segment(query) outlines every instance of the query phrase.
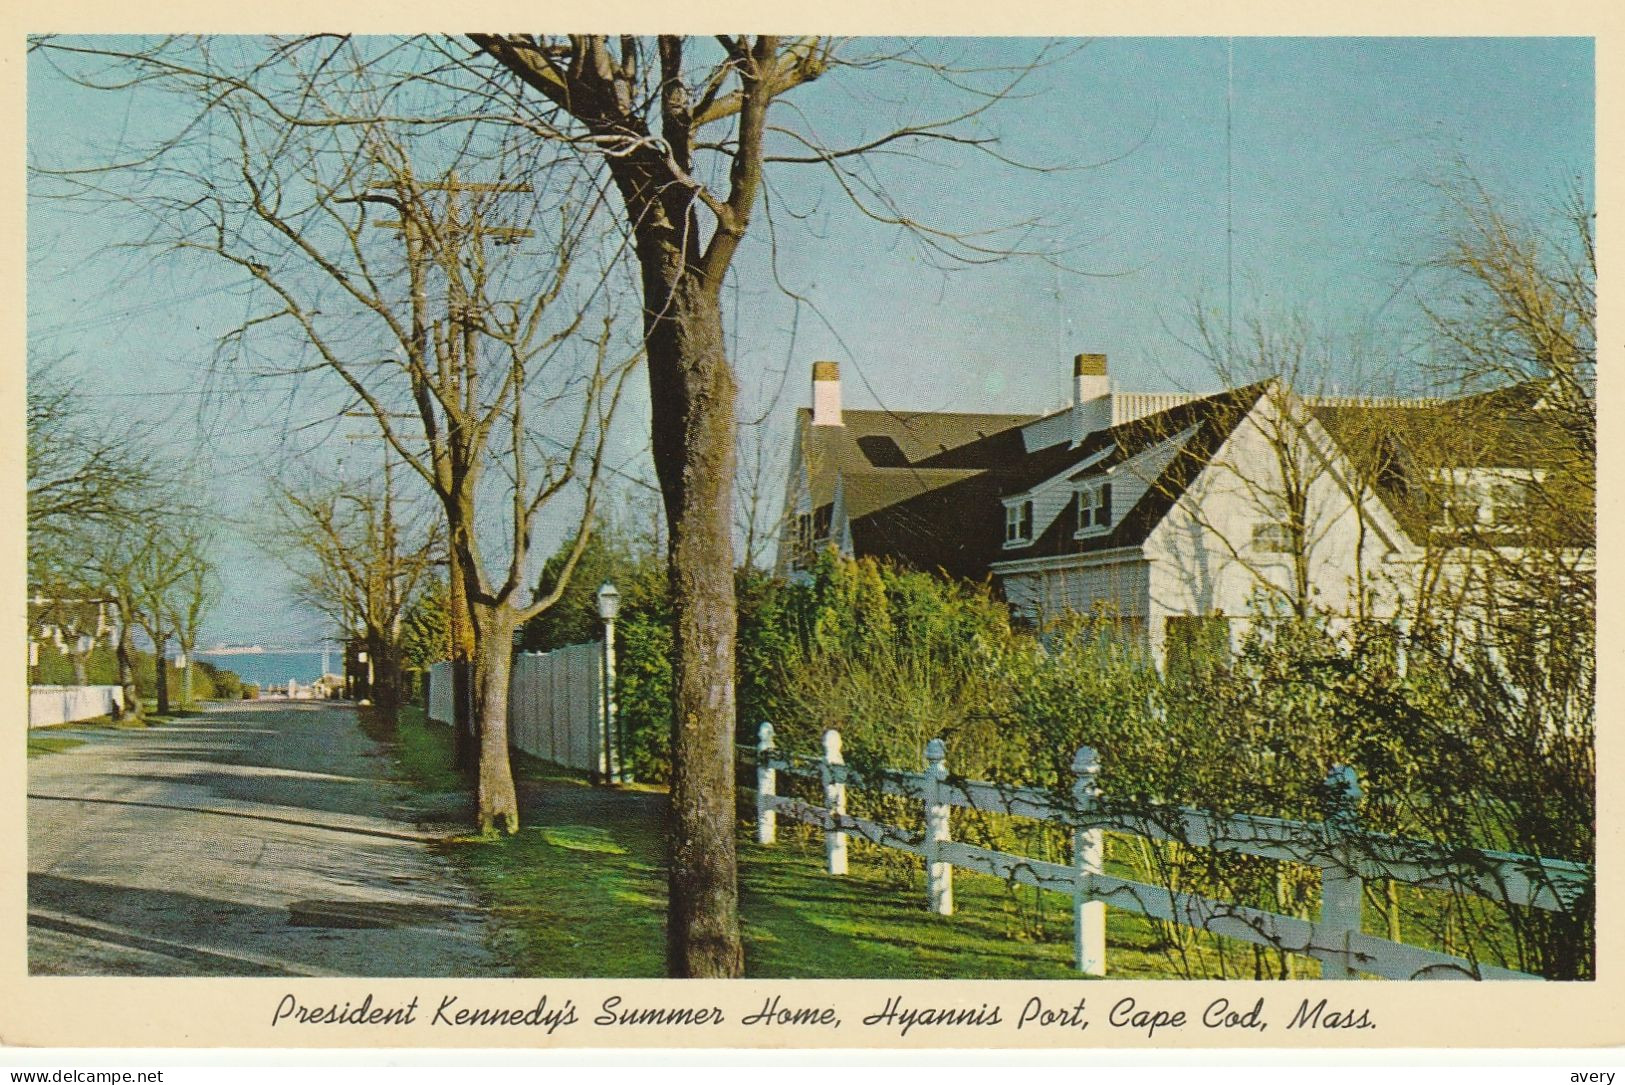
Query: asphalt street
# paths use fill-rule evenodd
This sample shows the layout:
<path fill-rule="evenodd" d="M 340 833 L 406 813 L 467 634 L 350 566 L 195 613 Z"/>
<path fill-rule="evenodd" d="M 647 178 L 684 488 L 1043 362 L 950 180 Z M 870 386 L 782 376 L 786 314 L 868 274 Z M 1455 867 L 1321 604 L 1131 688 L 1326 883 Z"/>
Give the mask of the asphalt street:
<path fill-rule="evenodd" d="M 85 745 L 28 760 L 28 937 L 30 973 L 55 975 L 474 976 L 498 974 L 483 948 L 483 919 L 472 894 L 434 844 L 456 829 L 457 797 L 420 795 L 389 779 L 389 750 L 364 732 L 353 708 L 325 703 L 248 702 L 215 706 L 206 713 L 147 729 L 53 730 L 87 740 Z"/>

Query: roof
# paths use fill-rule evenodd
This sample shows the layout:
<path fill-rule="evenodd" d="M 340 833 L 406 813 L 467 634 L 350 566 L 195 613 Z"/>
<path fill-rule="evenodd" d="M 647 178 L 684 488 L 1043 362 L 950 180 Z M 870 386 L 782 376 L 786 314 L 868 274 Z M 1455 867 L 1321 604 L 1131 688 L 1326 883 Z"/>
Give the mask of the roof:
<path fill-rule="evenodd" d="M 1022 428 L 1054 415 L 844 410 L 841 426 L 811 426 L 811 412 L 803 408 L 797 416 L 814 509 L 830 505 L 839 482 L 855 552 L 970 579 L 985 579 L 995 563 L 1141 546 L 1269 388 L 1270 381 L 1189 400 L 1090 434 L 1078 445 L 1065 441 L 1029 452 Z M 1562 478 L 1575 473 L 1576 440 L 1559 425 L 1560 412 L 1542 410 L 1540 388 L 1521 385 L 1452 400 L 1358 403 L 1321 401 L 1308 408 L 1346 455 L 1372 472 L 1378 494 L 1406 534 L 1423 543 L 1440 520 L 1431 472 L 1449 462 L 1494 468 L 1550 468 Z M 1004 549 L 1004 502 L 1053 480 L 1108 477 L 1112 469 L 1175 438 L 1183 440 L 1142 492 L 1130 485 L 1118 491 L 1134 505 L 1115 508 L 1111 531 L 1076 539 L 1077 492 L 1028 547 Z M 1575 541 L 1595 530 L 1590 520 L 1564 530 Z"/>
<path fill-rule="evenodd" d="M 997 479 L 1021 464 L 1027 455 L 1021 429 L 1041 416 L 1030 414 L 1012 414 L 844 410 L 841 426 L 813 426 L 808 409 L 797 411 L 804 459 L 809 469 L 810 502 L 814 509 L 831 503 L 839 479 L 856 552 L 971 579 L 985 578 L 992 555 L 1002 541 L 993 531 L 964 530 L 987 514 L 1001 518 Z"/>
<path fill-rule="evenodd" d="M 836 476 L 849 478 L 861 472 L 882 471 L 901 486 L 898 498 L 920 491 L 906 480 L 919 469 L 978 471 L 1014 464 L 1026 453 L 1019 429 L 1039 416 L 1028 414 L 1005 414 L 844 410 L 841 426 L 812 426 L 810 410 L 799 409 L 797 423 L 803 436 L 803 457 L 809 466 L 814 506 L 831 501 Z"/>
<path fill-rule="evenodd" d="M 1074 539 L 1077 514 L 1076 494 L 1031 546 L 1003 554 L 1006 561 L 1080 553 L 1141 545 L 1263 394 L 1269 382 L 1260 382 L 1192 401 L 1094 433 L 1076 447 L 1061 446 L 1035 454 L 1021 472 L 1011 477 L 1005 495 L 1019 494 L 1105 452 L 1103 456 L 1074 478 L 1105 476 L 1110 469 L 1188 431 L 1189 436 L 1156 479 L 1152 480 L 1132 508 L 1115 512 L 1110 532 Z"/>
<path fill-rule="evenodd" d="M 1195 430 L 1160 478 L 1108 534 L 1074 541 L 1071 530 L 1055 525 L 1018 556 L 1079 552 L 1140 543 L 1265 389 L 1262 383 L 1184 403 L 1092 434 L 1077 446 L 1067 442 L 1028 452 L 1021 428 L 1039 419 L 1038 415 L 844 411 L 842 426 L 810 426 L 810 411 L 799 412 L 813 508 L 832 502 L 838 478 L 856 552 L 973 579 L 986 577 L 994 561 L 1015 556 L 1002 548 L 1003 501 L 1107 451 L 1089 470 L 1102 472 L 1177 435 Z M 1057 525 L 1075 522 L 1075 513 L 1058 517 Z"/>
<path fill-rule="evenodd" d="M 1569 413 L 1543 407 L 1544 381 L 1530 381 L 1474 395 L 1401 408 L 1357 405 L 1315 406 L 1310 409 L 1346 455 L 1375 481 L 1374 490 L 1412 540 L 1423 543 L 1441 522 L 1439 471 L 1469 465 L 1476 470 L 1546 473 L 1553 484 L 1544 488 L 1555 495 L 1554 486 L 1573 484 L 1593 491 L 1572 501 L 1557 497 L 1565 506 L 1559 531 L 1567 545 L 1590 545 L 1595 535 L 1594 515 L 1571 515 L 1594 505 L 1594 480 L 1588 480 L 1586 435 L 1569 432 Z M 1508 541 L 1475 532 L 1477 543 Z"/>

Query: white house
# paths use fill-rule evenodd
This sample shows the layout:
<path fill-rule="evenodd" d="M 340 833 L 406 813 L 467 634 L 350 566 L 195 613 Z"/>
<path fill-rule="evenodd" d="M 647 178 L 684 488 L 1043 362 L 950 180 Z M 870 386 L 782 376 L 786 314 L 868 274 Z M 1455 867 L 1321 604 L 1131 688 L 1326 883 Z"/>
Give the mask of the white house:
<path fill-rule="evenodd" d="M 1173 643 L 1211 634 L 1217 621 L 1229 637 L 1261 608 L 1311 608 L 1344 614 L 1391 615 L 1412 589 L 1425 554 L 1439 552 L 1442 532 L 1516 530 L 1519 485 L 1539 476 L 1542 424 L 1526 392 L 1515 389 L 1455 400 L 1303 399 L 1268 381 L 1205 396 L 1116 392 L 1103 354 L 1083 354 L 1073 361 L 1075 397 L 1070 407 L 1047 415 L 918 413 L 843 410 L 836 363 L 814 363 L 812 408 L 798 413 L 779 559 L 780 572 L 792 573 L 825 546 L 974 580 L 992 579 L 1018 616 L 1039 625 L 1066 611 L 1114 614 L 1124 636 L 1162 658 Z M 1471 467 L 1423 465 L 1405 451 L 1428 426 L 1463 426 L 1469 417 L 1478 429 L 1519 430 L 1525 437 L 1472 453 Z"/>

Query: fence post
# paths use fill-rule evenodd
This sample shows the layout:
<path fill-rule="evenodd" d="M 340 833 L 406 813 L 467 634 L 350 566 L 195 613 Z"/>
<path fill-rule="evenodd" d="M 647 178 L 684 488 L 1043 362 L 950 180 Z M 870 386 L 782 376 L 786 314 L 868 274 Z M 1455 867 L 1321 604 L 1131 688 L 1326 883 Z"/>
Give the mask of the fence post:
<path fill-rule="evenodd" d="M 931 911 L 940 915 L 953 915 L 952 863 L 940 859 L 942 845 L 950 840 L 950 807 L 946 784 L 948 772 L 945 760 L 945 745 L 939 737 L 928 742 L 925 753 L 927 764 L 924 781 L 925 819 L 924 857 L 926 862 L 928 897 Z"/>
<path fill-rule="evenodd" d="M 1075 959 L 1077 969 L 1085 975 L 1102 976 L 1106 974 L 1105 905 L 1102 901 L 1089 899 L 1094 876 L 1103 873 L 1104 845 L 1103 832 L 1099 827 L 1085 828 L 1083 820 L 1074 825 L 1073 840 L 1074 865 L 1076 869 L 1074 891 Z M 1085 820 L 1098 809 L 1100 764 L 1095 750 L 1083 745 L 1076 751 L 1072 766 L 1075 779 L 1072 792 L 1076 815 Z"/>
<path fill-rule="evenodd" d="M 824 794 L 824 805 L 834 819 L 846 814 L 846 788 L 843 778 L 838 778 L 838 769 L 844 765 L 841 753 L 841 739 L 838 730 L 830 729 L 823 735 L 823 757 L 820 765 Z M 830 875 L 844 875 L 848 872 L 847 861 L 846 834 L 838 828 L 830 828 L 825 833 L 827 868 Z"/>
<path fill-rule="evenodd" d="M 773 765 L 775 734 L 771 723 L 765 721 L 760 724 L 756 768 L 757 775 L 756 800 L 757 824 L 757 843 L 767 845 L 774 844 L 776 839 L 776 815 L 773 800 L 776 795 L 776 771 Z"/>
<path fill-rule="evenodd" d="M 1342 962 L 1322 961 L 1322 979 L 1357 980 L 1359 972 L 1352 966 L 1353 956 L 1348 935 L 1360 933 L 1363 898 L 1363 882 L 1358 872 L 1353 837 L 1356 827 L 1356 805 L 1362 794 L 1354 769 L 1348 766 L 1334 766 L 1325 783 L 1330 799 L 1326 822 L 1328 854 L 1322 865 L 1322 899 L 1319 928 L 1343 946 Z"/>

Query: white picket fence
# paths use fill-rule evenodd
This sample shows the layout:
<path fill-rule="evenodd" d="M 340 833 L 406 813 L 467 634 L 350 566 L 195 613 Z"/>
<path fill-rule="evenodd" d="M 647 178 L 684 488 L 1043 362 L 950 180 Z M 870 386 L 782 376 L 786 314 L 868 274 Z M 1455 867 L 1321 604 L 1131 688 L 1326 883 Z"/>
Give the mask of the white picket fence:
<path fill-rule="evenodd" d="M 40 727 L 81 721 L 114 714 L 123 707 L 123 690 L 117 685 L 73 686 L 37 685 L 29 688 L 29 728 Z"/>
<path fill-rule="evenodd" d="M 619 780 L 620 751 L 617 742 L 605 743 L 603 701 L 603 644 L 591 642 L 567 646 L 544 653 L 519 653 L 514 656 L 510 684 L 509 729 L 510 747 L 553 763 Z M 430 667 L 428 717 L 449 724 L 453 719 L 451 663 L 443 661 Z"/>
<path fill-rule="evenodd" d="M 847 836 L 855 833 L 870 843 L 923 857 L 929 905 L 939 915 L 953 914 L 952 868 L 956 867 L 1073 897 L 1076 965 L 1086 975 L 1106 974 L 1105 907 L 1111 907 L 1320 960 L 1324 979 L 1354 979 L 1363 973 L 1390 979 L 1535 979 L 1541 977 L 1367 934 L 1360 929 L 1364 881 L 1381 878 L 1432 889 L 1464 888 L 1495 901 L 1559 911 L 1572 907 L 1592 883 L 1592 870 L 1584 865 L 1506 853 L 1450 849 L 1363 831 L 1352 813 L 1360 794 L 1353 770 L 1340 766 L 1327 780 L 1329 794 L 1341 797 L 1334 813 L 1321 823 L 1247 815 L 1225 817 L 1186 808 L 1141 815 L 1115 814 L 1100 809 L 1099 758 L 1088 746 L 1076 751 L 1069 803 L 1042 789 L 952 778 L 940 738 L 927 744 L 925 773 L 886 771 L 867 781 L 843 764 L 839 732 L 826 732 L 822 758 L 793 760 L 776 751 L 772 725 L 763 723 L 756 751 L 757 842 L 774 844 L 777 814 L 824 829 L 827 870 L 836 876 L 847 873 Z M 1321 873 L 1322 911 L 1313 921 L 1107 875 L 1102 868 L 1105 831 L 1319 867 Z M 1061 864 L 969 845 L 951 838 L 950 812 L 955 807 L 1040 820 L 1071 828 L 1073 863 Z M 846 791 L 851 787 L 915 799 L 924 807 L 924 835 L 846 813 Z M 823 806 L 776 794 L 778 772 L 820 780 Z"/>

